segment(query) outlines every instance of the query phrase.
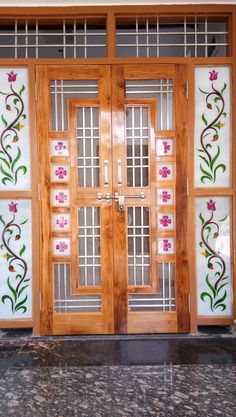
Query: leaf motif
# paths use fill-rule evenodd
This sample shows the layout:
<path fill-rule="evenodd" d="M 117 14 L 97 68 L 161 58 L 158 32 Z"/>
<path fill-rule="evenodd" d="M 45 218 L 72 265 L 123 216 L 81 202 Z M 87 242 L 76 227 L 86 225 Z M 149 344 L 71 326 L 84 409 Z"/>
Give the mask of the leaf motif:
<path fill-rule="evenodd" d="M 10 300 L 11 304 L 11 309 L 14 314 L 14 303 L 12 299 L 9 295 L 5 295 L 1 297 L 3 298 L 1 299 L 3 304 L 5 304 L 6 299 L 7 300 Z"/>
<path fill-rule="evenodd" d="M 21 151 L 19 147 L 18 146 L 17 154 L 16 158 L 13 160 L 11 168 L 13 173 L 14 169 L 14 168 L 19 159 L 20 159 L 21 155 Z"/>
<path fill-rule="evenodd" d="M 205 222 L 204 217 L 203 219 L 202 213 L 200 213 L 199 218 L 201 221 L 202 226 Z"/>
<path fill-rule="evenodd" d="M 28 296 L 28 294 L 26 294 L 25 298 L 21 301 L 18 303 L 17 304 L 15 307 L 15 311 L 19 310 L 20 307 L 24 305 L 27 300 Z"/>
<path fill-rule="evenodd" d="M 221 91 L 221 93 L 222 95 L 225 90 L 227 86 L 227 84 L 225 82 L 224 85 Z"/>
<path fill-rule="evenodd" d="M 228 285 L 227 281 L 226 283 L 222 284 L 218 289 L 217 292 L 217 296 L 221 290 L 224 286 Z"/>
<path fill-rule="evenodd" d="M 17 104 L 20 100 L 17 98 L 16 97 L 13 101 L 13 102 L 16 106 Z"/>
<path fill-rule="evenodd" d="M 5 163 L 8 168 L 9 169 L 10 169 L 10 165 L 8 161 L 4 158 L 0 157 L 0 160 Z"/>
<path fill-rule="evenodd" d="M 5 178 L 2 179 L 2 182 L 5 186 L 6 184 L 6 182 L 9 181 L 10 183 L 14 181 L 10 179 L 5 177 Z"/>
<path fill-rule="evenodd" d="M 228 218 L 228 214 L 223 218 L 218 220 L 219 222 L 223 222 L 224 221 Z"/>
<path fill-rule="evenodd" d="M 23 286 L 18 293 L 18 297 L 20 297 L 20 296 L 27 287 L 29 287 L 28 283 L 27 285 Z"/>
<path fill-rule="evenodd" d="M 225 164 L 220 164 L 215 168 L 214 173 L 214 183 L 216 179 L 216 174 L 219 169 L 222 169 L 222 173 L 224 173 L 226 171 L 226 167 Z"/>
<path fill-rule="evenodd" d="M 204 245 L 202 241 L 200 243 L 199 241 L 199 245 L 202 249 Z"/>
<path fill-rule="evenodd" d="M 218 97 L 217 96 L 214 100 L 215 103 L 219 102 L 217 101 L 222 101 L 222 98 Z"/>
<path fill-rule="evenodd" d="M 9 288 L 12 293 L 16 302 L 17 299 L 17 293 L 15 289 L 13 287 L 10 282 L 10 277 L 8 277 L 7 283 Z"/>
<path fill-rule="evenodd" d="M 24 244 L 23 245 L 19 253 L 20 256 L 22 256 L 25 251 L 26 247 Z"/>
<path fill-rule="evenodd" d="M 209 93 L 205 91 L 200 88 L 199 89 L 203 94 L 207 94 Z"/>
<path fill-rule="evenodd" d="M 216 265 L 217 263 L 221 268 L 222 270 L 223 267 L 222 263 L 221 263 L 218 261 L 216 261 Z"/>
<path fill-rule="evenodd" d="M 205 180 L 208 180 L 209 182 L 209 177 L 208 177 L 204 175 L 201 177 L 201 181 L 204 185 L 205 184 Z"/>
<path fill-rule="evenodd" d="M 23 314 L 22 312 L 23 315 L 27 310 L 26 306 L 19 306 L 21 307 L 17 308 L 17 311 L 23 310 Z"/>
<path fill-rule="evenodd" d="M 5 170 L 1 164 L 0 169 L 0 170 L 4 176 L 8 177 L 9 179 L 13 180 L 13 178 L 11 174 L 6 171 Z"/>
<path fill-rule="evenodd" d="M 213 178 L 211 174 L 212 173 L 207 172 L 202 166 L 200 163 L 200 169 L 203 174 L 205 174 L 205 176 L 206 176 L 210 179 L 212 180 Z"/>
<path fill-rule="evenodd" d="M 202 115 L 202 119 L 205 125 L 207 126 L 208 124 L 208 122 L 206 118 L 205 117 L 204 112 Z"/>
<path fill-rule="evenodd" d="M 208 226 L 204 228 L 206 229 L 205 230 L 209 231 L 207 232 L 210 233 L 211 232 L 211 228 L 212 227 Z"/>
<path fill-rule="evenodd" d="M 220 154 L 220 148 L 218 144 L 217 149 L 217 150 L 216 154 L 212 160 L 210 164 L 211 170 L 213 170 L 213 167 Z"/>
<path fill-rule="evenodd" d="M 222 308 L 221 312 L 222 312 L 226 309 L 226 305 L 224 304 L 219 304 L 216 308 L 222 307 L 220 308 Z"/>
<path fill-rule="evenodd" d="M 29 219 L 25 219 L 27 220 L 20 222 L 20 225 L 23 225 L 27 223 Z"/>
<path fill-rule="evenodd" d="M 18 175 L 19 172 L 22 171 L 23 171 L 23 175 L 25 175 L 27 171 L 27 170 L 26 166 L 21 166 L 16 170 L 15 175 L 15 184 L 17 183 Z"/>
<path fill-rule="evenodd" d="M 23 85 L 19 93 L 20 97 L 22 95 L 25 90 L 25 86 Z"/>
<path fill-rule="evenodd" d="M 206 282 L 208 286 L 211 290 L 213 294 L 214 298 L 215 298 L 217 294 L 215 289 L 213 285 L 210 283 L 209 278 L 209 274 L 207 274 L 206 278 Z"/>
<path fill-rule="evenodd" d="M 227 291 L 225 289 L 224 295 L 219 299 L 215 302 L 213 306 L 214 308 L 218 306 L 217 305 L 221 303 L 225 300 L 227 295 Z"/>
<path fill-rule="evenodd" d="M 209 161 L 207 161 L 207 160 L 204 156 L 200 155 L 199 154 L 199 158 L 203 160 L 207 165 L 209 168 L 210 166 Z"/>
<path fill-rule="evenodd" d="M 0 215 L 0 222 L 5 226 L 6 223 L 5 222 L 3 219 L 2 215 Z"/>
<path fill-rule="evenodd" d="M 212 148 L 212 145 L 209 143 L 210 144 L 206 144 L 206 148 L 207 150 Z"/>
<path fill-rule="evenodd" d="M 5 128 L 7 127 L 8 123 L 4 117 L 2 114 L 1 119 L 4 124 Z"/>
<path fill-rule="evenodd" d="M 200 296 L 201 299 L 203 299 L 201 300 L 205 302 L 205 299 L 206 297 L 210 299 L 210 307 L 213 312 L 213 301 L 212 297 L 209 293 L 205 292 L 202 292 Z"/>

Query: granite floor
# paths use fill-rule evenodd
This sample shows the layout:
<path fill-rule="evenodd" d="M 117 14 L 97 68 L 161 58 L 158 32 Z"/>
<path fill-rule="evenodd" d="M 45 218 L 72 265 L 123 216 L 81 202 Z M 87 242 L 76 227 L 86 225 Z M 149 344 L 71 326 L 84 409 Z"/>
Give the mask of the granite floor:
<path fill-rule="evenodd" d="M 221 335 L 194 337 L 187 336 L 99 337 L 48 338 L 6 337 L 0 335 L 0 416 L 31 417 L 140 417 L 148 416 L 165 417 L 183 417 L 187 416 L 208 417 L 236 417 L 236 337 L 231 335 Z"/>

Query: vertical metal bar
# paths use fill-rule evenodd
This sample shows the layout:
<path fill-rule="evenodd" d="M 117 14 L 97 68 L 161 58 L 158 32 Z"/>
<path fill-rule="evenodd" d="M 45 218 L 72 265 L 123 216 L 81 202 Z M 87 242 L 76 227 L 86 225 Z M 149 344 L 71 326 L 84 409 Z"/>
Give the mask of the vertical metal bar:
<path fill-rule="evenodd" d="M 150 51 L 149 40 L 149 21 L 150 20 L 146 19 L 146 37 L 147 53 L 147 57 L 151 56 L 150 55 Z"/>
<path fill-rule="evenodd" d="M 140 107 L 140 141 L 140 175 L 140 186 L 143 187 L 143 114 L 144 108 L 142 107 Z"/>
<path fill-rule="evenodd" d="M 76 57 L 76 39 L 77 35 L 76 32 L 77 30 L 76 21 L 74 18 L 73 31 L 73 39 L 74 43 L 73 50 L 73 55 L 75 59 Z"/>
<path fill-rule="evenodd" d="M 92 187 L 94 187 L 95 167 L 94 169 L 94 122 L 93 113 L 96 108 L 91 107 L 90 110 L 90 115 L 91 133 L 91 159 L 92 165 L 91 169 L 92 177 Z"/>
<path fill-rule="evenodd" d="M 56 264 L 54 268 L 54 272 L 56 275 L 56 281 L 54 278 L 54 282 L 57 282 L 58 290 L 58 299 L 61 300 L 61 290 L 60 275 L 59 264 Z M 59 301 L 58 305 L 59 311 L 60 309 L 59 307 L 61 307 L 61 302 Z M 55 303 L 55 300 L 54 301 Z"/>
<path fill-rule="evenodd" d="M 160 79 L 160 108 L 161 116 L 160 125 L 160 129 L 163 130 L 163 92 L 162 83 L 162 79 Z"/>
<path fill-rule="evenodd" d="M 131 125 L 132 131 L 132 187 L 136 186 L 135 185 L 135 170 L 134 166 L 135 158 L 134 160 L 135 152 L 135 146 L 134 129 L 134 107 L 132 107 Z"/>
<path fill-rule="evenodd" d="M 65 19 L 63 19 L 63 58 L 66 58 L 66 26 Z"/>
<path fill-rule="evenodd" d="M 61 130 L 63 130 L 64 132 L 65 128 L 64 111 L 64 82 L 65 81 L 61 80 L 61 93 L 60 91 L 61 95 Z"/>
<path fill-rule="evenodd" d="M 195 16 L 195 26 L 194 24 L 195 28 L 195 34 L 194 32 L 195 38 L 195 55 L 193 56 L 197 57 L 197 43 L 198 45 L 197 36 L 197 16 Z"/>
<path fill-rule="evenodd" d="M 55 123 L 55 130 L 59 130 L 58 127 L 58 97 L 57 84 L 57 80 L 54 80 L 55 91 L 54 96 L 54 109 L 55 113 L 54 117 Z"/>
<path fill-rule="evenodd" d="M 83 161 L 83 187 L 86 187 L 87 184 L 86 179 L 86 161 L 85 157 L 86 153 L 86 149 L 85 132 L 85 107 L 83 107 L 82 110 L 82 122 L 83 142 L 83 151 L 82 155 Z"/>
<path fill-rule="evenodd" d="M 166 103 L 167 109 L 166 113 L 167 125 L 167 130 L 171 129 L 170 128 L 169 113 L 169 88 L 170 84 L 169 83 L 169 79 L 166 79 Z"/>
<path fill-rule="evenodd" d="M 142 262 L 141 271 L 142 271 L 141 275 L 142 279 L 142 285 L 145 285 L 144 278 L 144 256 L 143 252 L 144 248 L 144 238 L 143 233 L 144 235 L 144 230 L 143 213 L 144 207 L 139 208 L 141 209 L 141 256 Z"/>
<path fill-rule="evenodd" d="M 94 213 L 95 207 L 92 207 L 92 228 L 93 232 L 92 237 L 92 255 L 93 259 L 92 270 L 93 271 L 92 276 L 93 286 L 95 286 L 95 265 L 94 267 L 95 259 L 95 218 Z"/>
<path fill-rule="evenodd" d="M 65 308 L 64 312 L 67 312 L 68 311 L 67 306 L 67 279 L 66 272 L 65 263 L 63 266 L 64 282 L 65 296 L 64 301 L 65 299 Z"/>
<path fill-rule="evenodd" d="M 28 20 L 26 20 L 25 23 L 25 58 L 28 58 Z"/>
<path fill-rule="evenodd" d="M 165 294 L 165 265 L 163 261 L 162 264 L 162 279 L 163 295 L 163 311 L 166 311 L 165 304 L 165 297 L 166 299 Z"/>
<path fill-rule="evenodd" d="M 207 17 L 205 17 L 205 23 L 204 27 L 205 31 L 204 35 L 205 41 L 205 57 L 209 56 L 208 55 L 208 49 L 207 42 L 208 44 L 207 39 Z"/>
<path fill-rule="evenodd" d="M 159 17 L 157 17 L 156 26 L 156 41 L 157 45 L 156 50 L 157 57 L 161 56 L 160 55 L 160 46 L 159 48 L 160 43 L 159 28 Z"/>
<path fill-rule="evenodd" d="M 84 58 L 87 58 L 87 19 L 84 19 Z"/>
<path fill-rule="evenodd" d="M 139 57 L 139 44 L 138 33 L 139 29 L 138 24 L 138 18 L 136 18 L 136 33 L 135 31 L 136 35 L 136 57 Z"/>
<path fill-rule="evenodd" d="M 168 278 L 169 294 L 169 311 L 171 311 L 171 301 L 172 303 L 171 298 L 172 298 L 171 295 L 171 270 L 170 265 L 171 265 L 169 261 L 168 266 Z"/>
<path fill-rule="evenodd" d="M 85 286 L 88 286 L 87 271 L 87 247 L 88 243 L 87 230 L 87 213 L 88 207 L 84 207 L 84 226 L 85 224 L 84 232 L 84 238 L 85 256 L 85 260 L 84 264 L 85 272 Z"/>
<path fill-rule="evenodd" d="M 18 42 L 17 31 L 18 30 L 17 27 L 17 20 L 15 20 L 15 27 L 14 42 L 14 46 L 15 46 L 14 50 L 15 60 L 17 57 L 17 46 Z"/>
<path fill-rule="evenodd" d="M 186 19 L 186 15 L 184 18 L 184 56 L 186 59 L 187 55 L 187 30 Z"/>
<path fill-rule="evenodd" d="M 36 49 L 35 54 L 37 60 L 39 56 L 39 40 L 38 25 L 38 19 L 36 19 L 35 27 L 36 39 Z"/>

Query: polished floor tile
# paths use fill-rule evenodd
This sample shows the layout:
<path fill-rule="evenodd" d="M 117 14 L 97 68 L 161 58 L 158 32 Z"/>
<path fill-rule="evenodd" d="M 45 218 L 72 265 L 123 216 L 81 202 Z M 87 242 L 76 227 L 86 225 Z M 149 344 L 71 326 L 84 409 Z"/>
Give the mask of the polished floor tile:
<path fill-rule="evenodd" d="M 0 340 L 0 417 L 7 417 L 152 417 L 236 417 L 236 338 L 226 336 L 197 338 L 185 337 L 170 338 L 166 337 L 126 338 L 87 338 L 11 339 Z"/>

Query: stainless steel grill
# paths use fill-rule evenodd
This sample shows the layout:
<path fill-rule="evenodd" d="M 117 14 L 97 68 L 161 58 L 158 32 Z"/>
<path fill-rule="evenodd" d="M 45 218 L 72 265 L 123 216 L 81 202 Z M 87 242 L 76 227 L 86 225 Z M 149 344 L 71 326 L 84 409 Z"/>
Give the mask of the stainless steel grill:
<path fill-rule="evenodd" d="M 219 22 L 219 18 L 205 17 L 203 18 L 198 16 L 188 17 L 182 17 L 177 21 L 157 16 L 145 19 L 140 17 L 133 20 L 129 20 L 125 24 L 124 19 L 120 24 L 118 18 L 116 34 L 116 48 L 117 56 L 122 57 L 199 57 L 227 56 L 228 36 L 227 24 L 224 18 Z"/>
<path fill-rule="evenodd" d="M 2 22 L 0 25 L 0 57 L 23 58 L 77 58 L 106 57 L 106 28 L 105 19 L 101 19 L 97 24 L 92 23 L 89 19 L 71 20 L 70 21 L 64 20 L 55 23 L 54 25 L 50 23 L 46 23 L 36 19 L 36 20 L 17 21 L 7 26 Z"/>
<path fill-rule="evenodd" d="M 128 299 L 130 312 L 131 311 L 171 311 L 175 310 L 175 263 L 163 263 L 158 263 L 159 281 L 160 290 L 159 294 L 151 295 L 147 294 L 131 295 L 130 294 Z"/>
<path fill-rule="evenodd" d="M 71 295 L 70 284 L 70 278 L 71 268 L 70 264 L 57 263 L 59 264 L 54 264 L 54 283 L 55 287 L 54 302 L 54 308 L 57 313 L 86 312 L 97 312 L 101 311 L 101 295 Z"/>

